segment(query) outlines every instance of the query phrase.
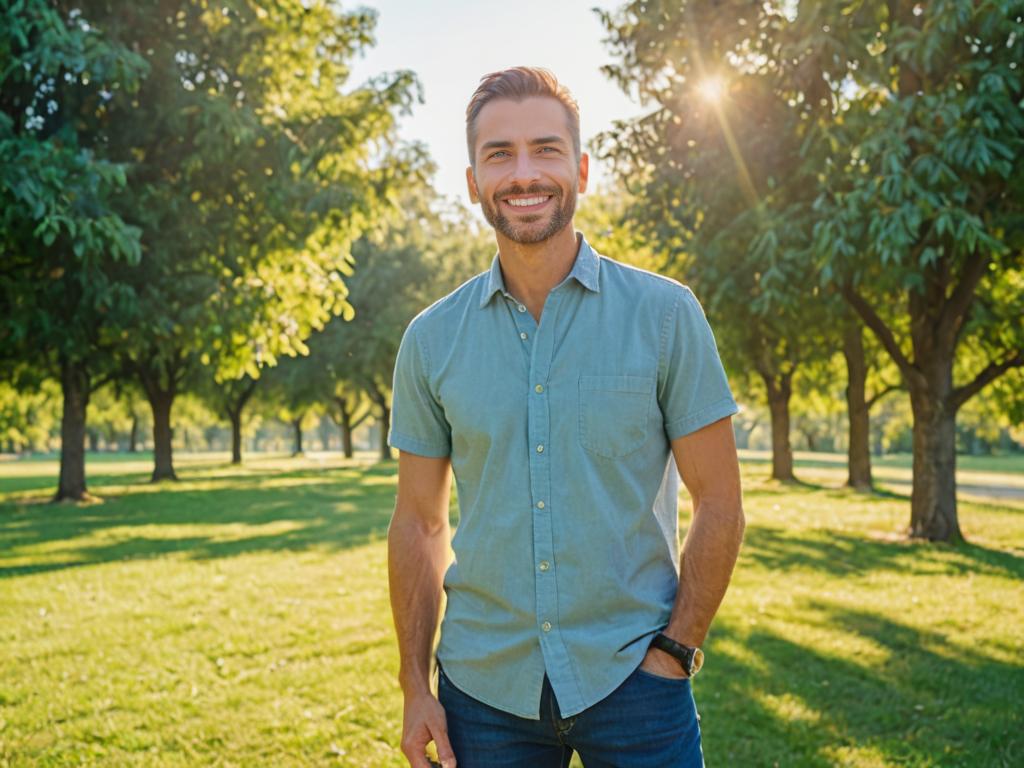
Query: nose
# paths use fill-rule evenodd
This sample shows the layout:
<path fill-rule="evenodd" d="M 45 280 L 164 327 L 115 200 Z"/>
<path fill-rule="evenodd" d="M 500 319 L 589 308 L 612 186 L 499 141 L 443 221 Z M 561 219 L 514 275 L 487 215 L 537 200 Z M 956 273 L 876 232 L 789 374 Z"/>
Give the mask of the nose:
<path fill-rule="evenodd" d="M 540 176 L 532 151 L 528 150 L 517 153 L 512 177 L 510 181 L 516 184 L 525 186 L 538 180 Z"/>

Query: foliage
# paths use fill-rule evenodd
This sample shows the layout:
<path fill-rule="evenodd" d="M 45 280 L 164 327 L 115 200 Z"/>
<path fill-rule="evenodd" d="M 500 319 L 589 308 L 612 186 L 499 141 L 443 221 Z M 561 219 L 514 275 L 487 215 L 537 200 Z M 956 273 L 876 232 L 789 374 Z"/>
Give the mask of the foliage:
<path fill-rule="evenodd" d="M 34 0 L 6 1 L 0 4 L 0 280 L 0 358 L 30 360 L 53 372 L 59 359 L 90 362 L 94 370 L 100 367 L 100 347 L 109 349 L 111 320 L 131 308 L 134 296 L 116 275 L 140 259 L 139 230 L 118 214 L 113 200 L 126 183 L 126 169 L 109 153 L 110 107 L 130 101 L 147 69 L 144 59 L 90 24 L 66 4 Z"/>
<path fill-rule="evenodd" d="M 259 376 L 259 364 L 273 364 L 279 355 L 304 352 L 303 338 L 334 314 L 349 312 L 343 278 L 349 272 L 348 251 L 351 242 L 376 215 L 408 160 L 398 154 L 383 155 L 393 127 L 393 110 L 407 109 L 415 95 L 413 75 L 404 71 L 355 88 L 348 85 L 348 60 L 372 42 L 373 12 L 343 12 L 331 3 L 292 1 L 267 6 L 244 2 L 214 9 L 203 2 L 180 2 L 173 13 L 157 12 L 143 4 L 120 16 L 117 29 L 145 52 L 151 71 L 131 109 L 119 114 L 121 130 L 115 141 L 121 154 L 133 160 L 126 214 L 142 226 L 145 258 L 138 276 L 142 307 L 125 339 L 133 359 L 174 371 L 199 359 L 223 377 Z"/>
<path fill-rule="evenodd" d="M 915 481 L 910 526 L 915 536 L 946 540 L 958 538 L 954 475 L 954 417 L 959 408 L 991 381 L 1024 363 L 1024 292 L 1020 292 L 1024 252 L 1024 120 L 1020 58 L 1024 8 L 1019 1 L 900 3 L 890 1 L 801 3 L 691 0 L 672 4 L 636 0 L 615 13 L 601 13 L 619 62 L 605 70 L 621 84 L 658 106 L 648 117 L 621 125 L 605 139 L 609 155 L 640 180 L 652 229 L 681 250 L 690 247 L 694 271 L 711 264 L 711 310 L 726 307 L 724 350 L 734 346 L 756 368 L 766 356 L 791 362 L 820 356 L 812 346 L 834 322 L 830 303 L 807 298 L 838 291 L 873 333 L 898 368 L 914 404 Z M 954 386 L 953 362 L 959 346 L 970 347 L 973 366 Z M 743 344 L 753 328 L 766 344 Z"/>
<path fill-rule="evenodd" d="M 614 259 L 651 271 L 662 272 L 670 268 L 669 256 L 644 237 L 641 224 L 631 217 L 630 212 L 640 204 L 622 184 L 611 184 L 605 189 L 592 191 L 581 197 L 574 220 L 577 229 L 583 233 L 592 247 L 600 253 Z"/>
<path fill-rule="evenodd" d="M 824 256 L 823 277 L 836 280 L 848 292 L 910 381 L 916 382 L 929 362 L 928 345 L 963 347 L 974 364 L 951 396 L 950 407 L 958 408 L 980 388 L 1014 365 L 1024 365 L 1024 331 L 1019 321 L 1024 311 L 1024 122 L 1020 43 L 1024 30 L 1022 3 L 1005 1 L 976 4 L 952 2 L 894 8 L 880 2 L 864 3 L 847 14 L 831 4 L 795 25 L 795 43 L 814 41 L 837 55 L 816 57 L 806 68 L 828 85 L 835 108 L 807 134 L 808 152 L 823 156 L 819 193 L 813 209 L 820 215 L 815 230 L 815 249 Z M 929 340 L 869 299 L 879 294 L 892 298 L 888 304 L 910 318 L 910 326 L 930 323 Z"/>
<path fill-rule="evenodd" d="M 31 451 L 48 451 L 58 435 L 60 415 L 56 406 L 59 401 L 59 389 L 53 381 L 46 381 L 35 391 L 17 390 L 10 384 L 0 381 L 0 451 L 26 452 Z"/>
<path fill-rule="evenodd" d="M 616 62 L 604 68 L 610 77 L 653 109 L 640 119 L 619 122 L 599 139 L 599 148 L 636 200 L 629 211 L 646 239 L 667 255 L 664 271 L 691 286 L 706 309 L 730 377 L 747 385 L 754 374 L 763 380 L 772 411 L 779 477 L 787 477 L 786 407 L 794 373 L 802 365 L 836 347 L 834 312 L 805 261 L 814 222 L 808 212 L 815 191 L 806 181 L 800 149 L 802 116 L 778 95 L 772 62 L 754 67 L 759 52 L 751 50 L 754 26 L 770 9 L 742 3 L 652 3 L 636 0 L 613 12 L 600 12 Z"/>
<path fill-rule="evenodd" d="M 447 207 L 424 184 L 407 188 L 379 229 L 361 238 L 353 247 L 354 272 L 348 283 L 355 316 L 350 320 L 336 319 L 310 339 L 311 360 L 325 402 L 339 395 L 355 396 L 362 391 L 378 405 L 389 403 L 394 364 L 403 331 L 416 314 L 486 267 L 494 252 L 488 238 L 461 207 Z"/>

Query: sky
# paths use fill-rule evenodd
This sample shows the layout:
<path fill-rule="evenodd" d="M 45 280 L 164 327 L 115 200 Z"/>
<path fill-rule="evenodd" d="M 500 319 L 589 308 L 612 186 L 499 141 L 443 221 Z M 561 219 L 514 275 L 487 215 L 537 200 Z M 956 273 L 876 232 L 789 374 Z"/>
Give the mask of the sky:
<path fill-rule="evenodd" d="M 592 7 L 615 9 L 616 3 L 591 0 L 518 0 L 502 3 L 467 0 L 366 0 L 365 5 L 378 10 L 377 44 L 356 61 L 351 82 L 360 83 L 381 72 L 409 69 L 418 74 L 426 102 L 415 106 L 411 117 L 401 118 L 400 135 L 404 140 L 425 142 L 438 168 L 434 181 L 439 193 L 469 205 L 464 174 L 468 161 L 465 139 L 465 108 L 482 75 L 514 65 L 532 65 L 548 67 L 573 93 L 581 109 L 581 133 L 586 151 L 589 138 L 611 126 L 613 120 L 639 115 L 643 110 L 600 72 L 600 66 L 613 61 L 604 42 L 605 32 Z M 610 177 L 607 170 L 592 156 L 590 180 L 591 190 Z"/>

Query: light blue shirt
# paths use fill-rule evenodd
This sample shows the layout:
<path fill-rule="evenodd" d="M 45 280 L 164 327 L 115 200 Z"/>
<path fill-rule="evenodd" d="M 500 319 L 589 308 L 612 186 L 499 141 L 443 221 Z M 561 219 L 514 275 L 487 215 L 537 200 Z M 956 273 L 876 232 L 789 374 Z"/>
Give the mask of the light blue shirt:
<path fill-rule="evenodd" d="M 616 689 L 642 661 L 652 635 L 667 625 L 678 585 L 678 477 L 669 442 L 737 411 L 708 323 L 692 291 L 677 282 L 598 255 L 582 238 L 572 271 L 547 297 L 539 324 L 506 289 L 497 255 L 490 268 L 416 316 L 405 333 L 396 362 L 390 444 L 399 450 L 428 457 L 450 457 L 457 486 L 460 518 L 452 543 L 455 557 L 444 578 L 447 601 L 437 656 L 452 684 L 482 702 L 522 717 L 538 719 L 543 678 L 546 671 L 564 717 L 578 714 Z"/>

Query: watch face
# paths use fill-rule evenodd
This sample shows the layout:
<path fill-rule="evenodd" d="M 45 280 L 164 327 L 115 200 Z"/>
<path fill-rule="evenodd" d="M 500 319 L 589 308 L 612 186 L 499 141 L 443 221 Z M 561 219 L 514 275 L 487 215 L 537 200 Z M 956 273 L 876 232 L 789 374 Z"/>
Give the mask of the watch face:
<path fill-rule="evenodd" d="M 704 653 L 700 648 L 696 648 L 692 657 L 691 668 L 689 673 L 691 677 L 697 674 L 703 666 L 704 660 Z"/>

